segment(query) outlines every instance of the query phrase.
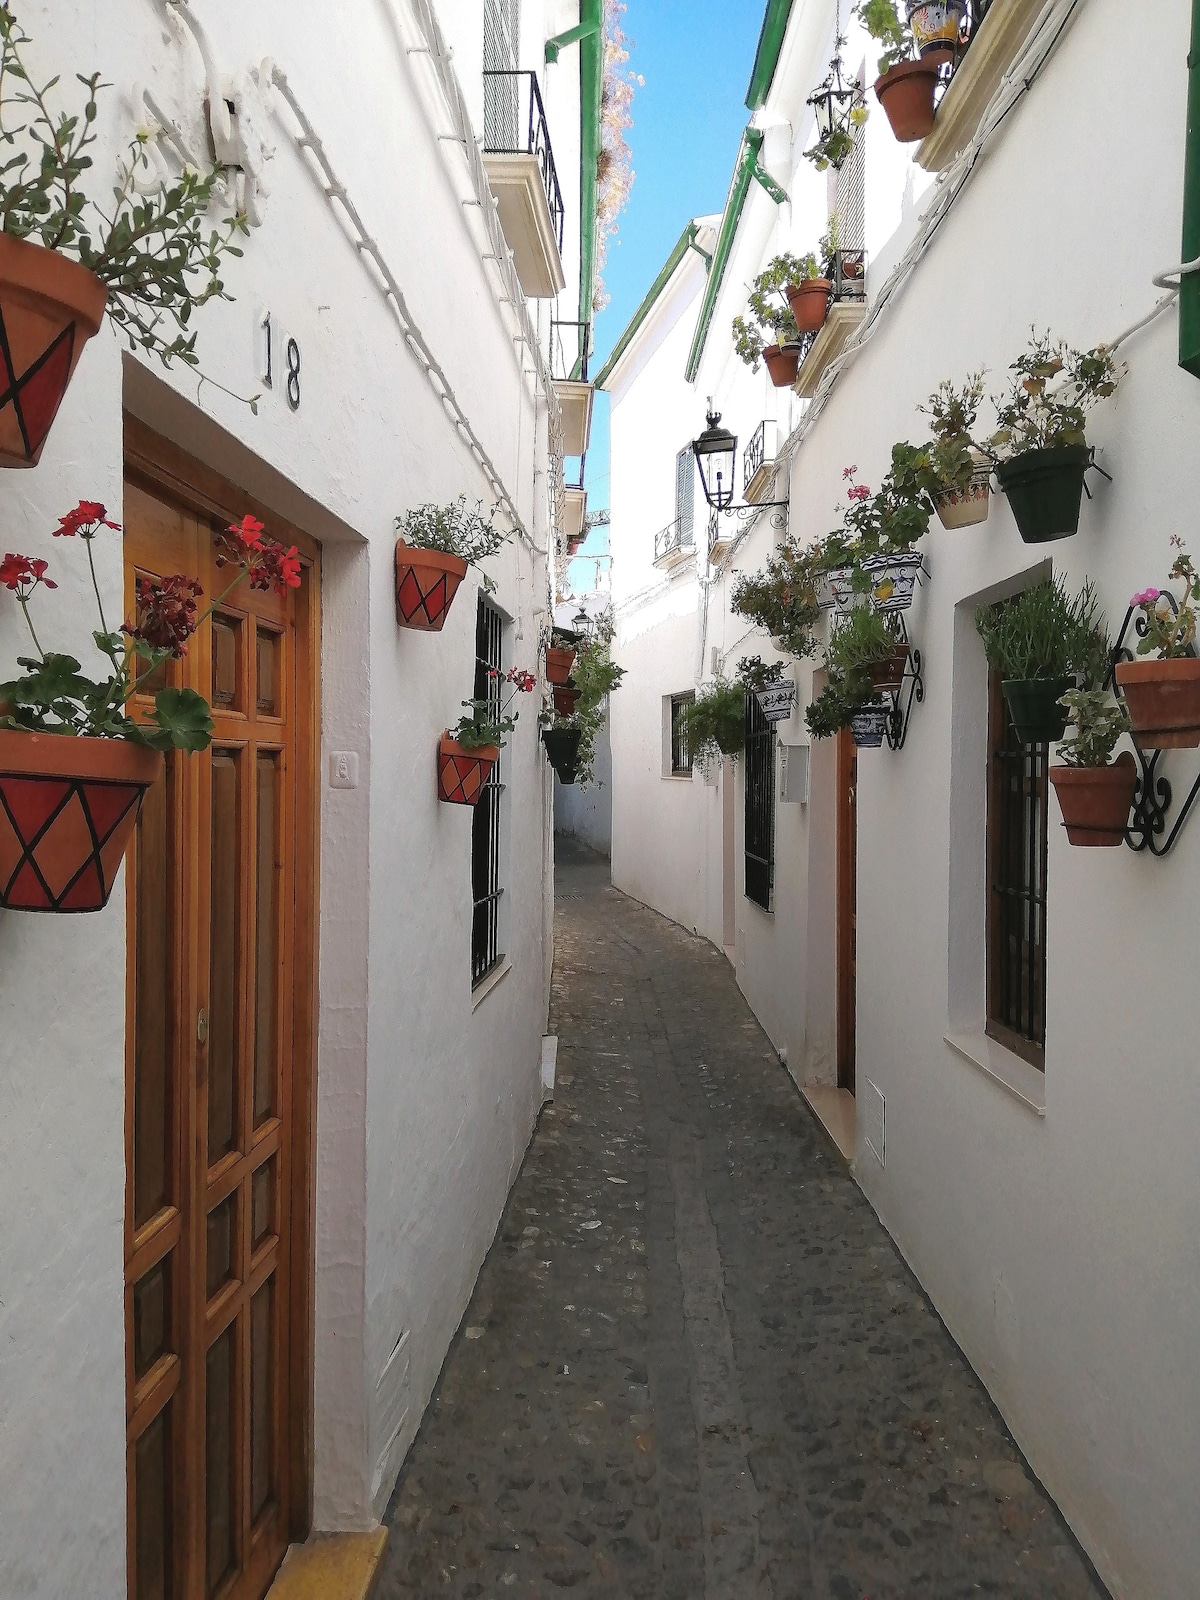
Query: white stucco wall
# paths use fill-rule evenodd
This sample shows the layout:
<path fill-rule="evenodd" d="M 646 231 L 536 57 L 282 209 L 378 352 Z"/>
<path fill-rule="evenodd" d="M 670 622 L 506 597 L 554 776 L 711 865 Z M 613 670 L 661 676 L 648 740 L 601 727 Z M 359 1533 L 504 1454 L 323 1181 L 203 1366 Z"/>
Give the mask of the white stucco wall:
<path fill-rule="evenodd" d="M 291 114 L 280 106 L 272 128 L 278 145 L 267 217 L 226 275 L 235 303 L 210 305 L 196 318 L 203 371 L 238 394 L 258 390 L 254 329 L 268 308 L 303 347 L 303 400 L 298 414 L 266 394 L 257 414 L 192 377 L 143 368 L 106 328 L 87 350 L 38 469 L 0 479 L 6 548 L 48 557 L 61 587 L 38 612 L 50 641 L 84 651 L 93 624 L 86 566 L 48 531 L 81 497 L 101 499 L 121 519 L 123 406 L 323 543 L 320 990 L 317 1130 L 316 1527 L 366 1527 L 382 1510 L 486 1251 L 540 1104 L 538 1059 L 548 994 L 551 794 L 531 699 L 506 755 L 503 940 L 512 968 L 475 1010 L 470 986 L 470 814 L 435 801 L 435 742 L 473 688 L 476 572 L 467 579 L 440 637 L 396 628 L 393 584 L 393 517 L 423 499 L 493 498 L 293 139 Z M 124 1148 L 124 896 L 120 885 L 106 913 L 77 919 L 0 913 L 0 1469 L 0 1595 L 48 1600 L 120 1600 L 125 1595 Z M 411 26 L 403 0 L 302 18 L 284 1 L 193 0 L 223 68 L 240 70 L 271 55 L 287 75 L 538 546 L 547 547 L 547 422 L 468 210 L 466 169 L 433 110 L 426 62 L 406 52 Z M 179 23 L 143 0 L 100 0 L 88 7 L 25 0 L 20 19 L 35 41 L 30 65 L 44 76 L 98 70 L 105 81 L 94 182 L 102 194 L 132 127 L 132 83 L 145 81 L 200 147 L 201 60 Z M 486 567 L 507 618 L 506 660 L 533 670 L 549 594 L 546 559 L 515 539 Z M 408 1333 L 407 1408 L 398 1434 L 383 1438 L 378 1377 L 402 1333 Z M 553 95 L 569 163 L 578 139 L 577 51 L 574 96 L 566 52 Z M 328 750 L 359 753 L 360 788 L 335 793 L 324 787 Z M 111 612 L 121 611 L 122 553 L 117 535 L 96 549 Z M 526 26 L 539 37 L 576 19 L 570 7 L 525 2 Z M 23 647 L 18 610 L 6 595 L 0 607 L 0 653 L 9 661 Z M 578 229 L 578 159 L 562 171 L 570 235 Z M 455 67 L 474 94 L 479 55 L 460 48 Z"/>

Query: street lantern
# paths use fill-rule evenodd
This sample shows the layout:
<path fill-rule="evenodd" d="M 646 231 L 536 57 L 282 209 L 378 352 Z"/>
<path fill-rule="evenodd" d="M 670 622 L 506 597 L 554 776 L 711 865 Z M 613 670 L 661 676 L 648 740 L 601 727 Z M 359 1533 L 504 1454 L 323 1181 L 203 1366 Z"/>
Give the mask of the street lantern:
<path fill-rule="evenodd" d="M 836 127 L 842 125 L 850 103 L 855 97 L 855 89 L 844 84 L 842 77 L 841 53 L 846 43 L 845 37 L 839 35 L 835 44 L 835 55 L 830 64 L 830 70 L 826 79 L 807 100 L 807 104 L 813 108 L 820 140 L 827 140 Z"/>
<path fill-rule="evenodd" d="M 720 414 L 712 411 L 710 398 L 705 431 L 692 443 L 706 500 L 711 507 L 722 512 L 732 506 L 734 496 L 734 472 L 737 443 L 736 437 L 720 426 Z"/>

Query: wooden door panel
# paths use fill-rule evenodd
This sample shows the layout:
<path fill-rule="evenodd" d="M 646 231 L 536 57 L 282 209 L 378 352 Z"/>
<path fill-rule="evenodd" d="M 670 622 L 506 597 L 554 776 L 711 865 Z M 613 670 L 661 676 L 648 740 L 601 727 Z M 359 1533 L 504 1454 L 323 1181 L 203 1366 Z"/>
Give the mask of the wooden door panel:
<path fill-rule="evenodd" d="M 837 1055 L 838 1085 L 854 1094 L 856 1086 L 856 937 L 857 871 L 857 776 L 858 756 L 850 729 L 842 729 L 837 736 L 837 865 L 836 912 Z"/>

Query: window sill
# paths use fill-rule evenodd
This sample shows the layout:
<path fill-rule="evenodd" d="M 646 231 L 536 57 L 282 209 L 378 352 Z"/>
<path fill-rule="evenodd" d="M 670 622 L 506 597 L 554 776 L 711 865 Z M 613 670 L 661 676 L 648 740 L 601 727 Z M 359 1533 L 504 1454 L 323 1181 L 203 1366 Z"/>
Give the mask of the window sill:
<path fill-rule="evenodd" d="M 1044 1118 L 1046 1113 L 1045 1074 L 1037 1068 L 983 1033 L 944 1034 L 944 1042 L 961 1057 L 979 1069 L 1040 1118 Z"/>
<path fill-rule="evenodd" d="M 985 110 L 1028 37 L 1042 7 L 1041 0 L 996 0 L 953 78 L 938 109 L 932 132 L 920 145 L 914 157 L 918 165 L 931 172 L 943 171 L 974 137 Z"/>
<path fill-rule="evenodd" d="M 691 783 L 693 779 L 693 772 L 686 773 L 665 773 L 661 774 L 662 781 L 675 782 L 684 782 Z"/>
<path fill-rule="evenodd" d="M 472 990 L 472 1010 L 476 1009 L 509 973 L 512 969 L 512 964 L 508 956 L 501 956 L 495 966 L 479 980 Z"/>

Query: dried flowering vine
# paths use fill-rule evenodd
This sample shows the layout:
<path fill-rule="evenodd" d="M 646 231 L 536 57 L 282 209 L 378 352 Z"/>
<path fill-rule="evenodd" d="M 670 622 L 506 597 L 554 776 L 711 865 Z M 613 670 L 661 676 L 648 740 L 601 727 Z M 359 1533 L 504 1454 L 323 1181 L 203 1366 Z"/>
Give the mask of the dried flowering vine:
<path fill-rule="evenodd" d="M 230 585 L 201 612 L 202 588 L 198 581 L 184 575 L 137 579 L 135 613 L 115 632 L 108 629 L 91 546 L 102 528 L 121 531 L 100 502 L 82 501 L 51 530 L 55 537 L 79 537 L 85 544 L 101 625 L 92 640 L 113 669 L 105 679 L 89 679 L 73 656 L 43 650 L 27 604 L 37 588 L 55 589 L 46 561 L 9 553 L 0 564 L 0 585 L 13 593 L 22 609 L 37 655 L 17 658 L 24 676 L 0 685 L 0 702 L 6 709 L 0 727 L 33 732 L 127 740 L 156 749 L 204 750 L 210 742 L 213 725 L 208 702 L 194 689 L 168 687 L 157 692 L 150 722 L 136 722 L 126 708 L 148 678 L 169 660 L 183 658 L 190 639 L 234 589 L 247 578 L 251 588 L 283 594 L 301 583 L 299 552 L 265 536 L 264 525 L 248 515 L 219 535 L 217 565 L 237 567 Z"/>

